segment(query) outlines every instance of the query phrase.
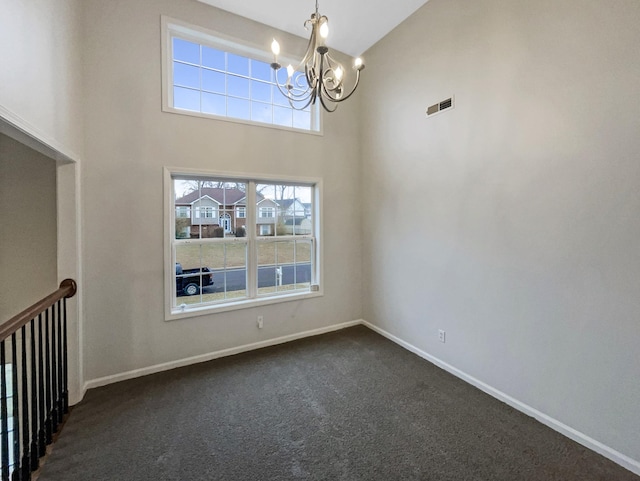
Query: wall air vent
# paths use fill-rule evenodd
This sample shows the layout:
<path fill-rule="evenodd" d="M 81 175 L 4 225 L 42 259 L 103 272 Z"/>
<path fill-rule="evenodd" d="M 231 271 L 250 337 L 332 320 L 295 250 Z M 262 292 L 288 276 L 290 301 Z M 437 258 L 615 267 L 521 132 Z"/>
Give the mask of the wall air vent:
<path fill-rule="evenodd" d="M 426 108 L 426 116 L 429 117 L 442 112 L 446 110 L 454 109 L 454 95 L 447 99 Z"/>

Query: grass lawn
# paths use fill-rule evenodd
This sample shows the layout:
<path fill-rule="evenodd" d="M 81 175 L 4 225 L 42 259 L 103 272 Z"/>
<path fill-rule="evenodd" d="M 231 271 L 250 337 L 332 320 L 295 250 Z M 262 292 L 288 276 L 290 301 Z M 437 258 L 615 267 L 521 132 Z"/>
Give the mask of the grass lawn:
<path fill-rule="evenodd" d="M 184 269 L 192 269 L 204 266 L 213 269 L 246 267 L 247 244 L 242 242 L 224 243 L 220 241 L 203 245 L 186 244 L 176 245 L 176 262 L 180 263 Z M 307 240 L 286 240 L 288 241 L 262 242 L 258 243 L 258 265 L 288 264 L 294 262 L 299 263 L 311 262 L 311 242 Z"/>

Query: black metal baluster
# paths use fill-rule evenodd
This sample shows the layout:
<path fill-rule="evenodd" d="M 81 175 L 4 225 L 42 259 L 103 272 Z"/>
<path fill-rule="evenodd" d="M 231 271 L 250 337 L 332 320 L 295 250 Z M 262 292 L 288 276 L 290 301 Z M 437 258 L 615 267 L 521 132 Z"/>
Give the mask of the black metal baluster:
<path fill-rule="evenodd" d="M 63 371 L 63 410 L 64 414 L 68 414 L 69 412 L 68 378 L 68 354 L 67 331 L 67 305 L 66 298 L 63 298 L 63 364 L 64 362 Z"/>
<path fill-rule="evenodd" d="M 52 428 L 51 430 L 52 434 L 52 438 L 50 442 L 53 440 L 53 434 L 57 433 L 58 425 L 57 400 L 57 369 L 56 338 L 56 310 L 54 305 L 51 309 L 52 314 L 51 329 L 51 373 L 50 371 L 51 379 L 51 410 L 50 412 Z"/>
<path fill-rule="evenodd" d="M 22 410 L 21 414 L 22 424 L 22 443 L 21 478 L 27 480 L 30 470 L 30 445 L 29 441 L 30 429 L 29 418 L 30 414 L 29 403 L 29 381 L 27 367 L 27 343 L 26 336 L 27 334 L 26 325 L 21 328 L 22 340 L 21 345 L 22 349 L 21 356 L 22 378 Z M 29 322 L 33 323 L 33 320 Z"/>
<path fill-rule="evenodd" d="M 46 452 L 46 409 L 45 390 L 46 376 L 44 366 L 44 360 L 43 329 L 42 315 L 39 316 L 38 337 L 38 368 L 39 372 L 38 393 L 38 404 L 39 418 L 38 445 L 38 457 L 44 456 Z M 48 309 L 45 312 L 45 320 L 44 324 L 46 325 L 48 316 Z"/>
<path fill-rule="evenodd" d="M 45 341 L 45 371 L 46 393 L 46 421 L 45 436 L 46 444 L 50 444 L 52 442 L 53 428 L 51 412 L 52 408 L 51 374 L 50 353 L 49 315 L 49 310 L 47 310 L 45 318 L 45 333 L 44 337 Z"/>
<path fill-rule="evenodd" d="M 62 312 L 61 307 L 62 303 L 59 299 L 57 303 L 58 316 L 57 317 L 57 333 L 58 331 L 57 340 L 57 389 L 56 393 L 57 403 L 58 423 L 61 424 L 63 420 L 64 415 L 63 386 L 63 374 L 62 351 Z"/>
<path fill-rule="evenodd" d="M 20 465 L 20 415 L 19 406 L 18 373 L 17 352 L 16 333 L 14 332 L 11 337 L 12 356 L 12 385 L 13 407 L 13 459 L 13 470 L 12 479 L 15 481 L 19 481 Z"/>
<path fill-rule="evenodd" d="M 31 399 L 31 440 L 30 453 L 31 457 L 30 462 L 30 468 L 32 472 L 38 469 L 38 446 L 37 442 L 38 436 L 38 394 L 37 379 L 38 375 L 37 368 L 35 335 L 35 319 L 31 321 L 30 329 L 31 333 L 30 345 L 31 349 L 31 390 L 32 394 Z M 41 323 L 41 313 L 38 318 Z"/>
<path fill-rule="evenodd" d="M 9 481 L 9 444 L 8 421 L 7 390 L 5 342 L 3 339 L 0 343 L 0 416 L 1 438 L 2 464 L 1 469 L 2 481 Z"/>

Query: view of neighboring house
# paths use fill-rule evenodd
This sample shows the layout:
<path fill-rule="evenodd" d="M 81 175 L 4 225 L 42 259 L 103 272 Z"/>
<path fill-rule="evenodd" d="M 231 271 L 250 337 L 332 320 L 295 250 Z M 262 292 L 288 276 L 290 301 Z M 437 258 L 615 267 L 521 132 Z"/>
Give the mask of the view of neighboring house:
<path fill-rule="evenodd" d="M 227 235 L 235 235 L 246 228 L 246 193 L 238 188 L 203 188 L 198 191 L 194 191 L 175 200 L 176 224 L 176 236 L 184 238 L 199 238 L 221 237 L 223 232 Z M 276 225 L 280 225 L 280 234 L 311 234 L 311 222 L 310 217 L 311 203 L 304 204 L 297 199 L 290 199 L 274 200 L 257 193 L 257 204 L 256 235 L 263 236 L 271 236 L 276 234 Z M 187 221 L 180 222 L 180 218 Z"/>
<path fill-rule="evenodd" d="M 235 233 L 238 229 L 246 224 L 246 193 L 238 188 L 202 188 L 175 200 L 176 219 L 189 219 L 188 224 L 178 224 L 183 232 L 176 232 L 177 236 L 186 237 L 199 237 L 201 231 L 201 237 L 222 237 L 215 228 L 222 227 L 224 232 L 228 234 Z"/>

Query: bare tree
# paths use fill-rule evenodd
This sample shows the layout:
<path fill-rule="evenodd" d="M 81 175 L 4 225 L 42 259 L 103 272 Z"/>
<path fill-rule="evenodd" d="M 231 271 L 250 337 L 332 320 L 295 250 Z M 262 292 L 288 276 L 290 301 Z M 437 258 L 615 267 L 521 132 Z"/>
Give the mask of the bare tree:
<path fill-rule="evenodd" d="M 208 180 L 204 181 L 198 180 L 188 180 L 184 182 L 184 195 L 205 188 L 217 188 L 236 189 L 240 190 L 244 192 L 246 189 L 246 184 L 242 182 L 236 182 L 214 181 Z"/>

